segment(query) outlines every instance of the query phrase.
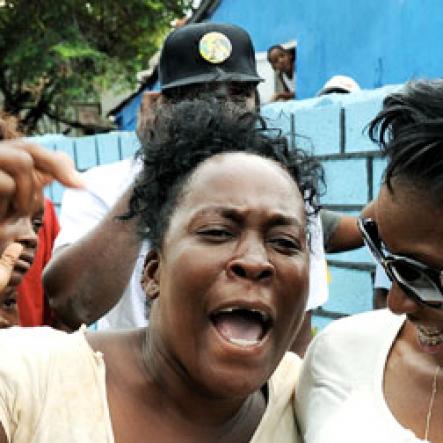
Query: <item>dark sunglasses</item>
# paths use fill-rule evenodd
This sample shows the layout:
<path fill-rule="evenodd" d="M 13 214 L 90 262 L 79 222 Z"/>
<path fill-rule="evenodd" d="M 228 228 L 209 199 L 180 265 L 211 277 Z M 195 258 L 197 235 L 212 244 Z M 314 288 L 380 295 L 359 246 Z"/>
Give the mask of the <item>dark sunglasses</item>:
<path fill-rule="evenodd" d="M 359 218 L 358 225 L 364 240 L 377 262 L 383 267 L 390 280 L 397 283 L 402 290 L 410 297 L 416 301 L 430 307 L 443 309 L 443 271 L 431 267 L 421 262 L 408 257 L 389 253 L 383 245 L 378 233 L 377 223 L 371 219 Z"/>

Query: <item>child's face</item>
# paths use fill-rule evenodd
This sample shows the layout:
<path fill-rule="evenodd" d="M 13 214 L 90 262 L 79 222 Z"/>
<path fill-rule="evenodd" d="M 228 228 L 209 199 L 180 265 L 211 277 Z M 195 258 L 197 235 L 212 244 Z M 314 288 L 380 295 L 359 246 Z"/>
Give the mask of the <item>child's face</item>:
<path fill-rule="evenodd" d="M 31 266 L 34 260 L 35 253 L 38 243 L 38 232 L 42 224 L 43 218 L 44 205 L 43 194 L 37 199 L 36 197 L 34 208 L 32 215 L 28 215 L 21 217 L 5 221 L 1 227 L 1 252 L 5 249 L 7 245 L 13 242 L 19 243 L 23 246 L 23 250 L 15 264 L 7 287 L 16 287 L 22 280 L 24 276 Z"/>
<path fill-rule="evenodd" d="M 4 290 L 0 293 L 0 328 L 5 328 L 20 324 L 17 305 L 17 287 L 21 282 L 33 263 L 36 249 L 38 244 L 38 238 L 37 234 L 43 222 L 44 202 L 43 195 L 39 195 L 35 200 L 35 206 L 32 216 L 25 216 L 7 221 L 2 224 L 0 232 L 1 236 L 0 245 L 3 251 L 9 243 L 16 242 L 23 245 L 23 250 L 15 264 L 8 284 Z"/>
<path fill-rule="evenodd" d="M 17 305 L 17 295 L 16 288 L 8 287 L 0 295 L 0 329 L 7 328 L 18 325 L 19 323 L 19 317 Z"/>
<path fill-rule="evenodd" d="M 282 50 L 278 48 L 274 48 L 270 53 L 268 59 L 273 69 L 276 71 L 289 74 L 291 71 L 293 62 L 290 53 L 286 51 L 282 51 Z"/>

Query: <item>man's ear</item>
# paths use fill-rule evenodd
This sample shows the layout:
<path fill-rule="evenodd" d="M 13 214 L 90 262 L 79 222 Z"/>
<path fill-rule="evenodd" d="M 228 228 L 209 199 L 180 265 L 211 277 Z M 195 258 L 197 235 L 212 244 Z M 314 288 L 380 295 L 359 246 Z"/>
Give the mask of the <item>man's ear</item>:
<path fill-rule="evenodd" d="M 152 300 L 156 299 L 160 294 L 160 288 L 159 284 L 160 278 L 160 257 L 158 252 L 154 250 L 150 250 L 145 259 L 143 274 L 142 278 L 141 283 L 146 295 Z"/>

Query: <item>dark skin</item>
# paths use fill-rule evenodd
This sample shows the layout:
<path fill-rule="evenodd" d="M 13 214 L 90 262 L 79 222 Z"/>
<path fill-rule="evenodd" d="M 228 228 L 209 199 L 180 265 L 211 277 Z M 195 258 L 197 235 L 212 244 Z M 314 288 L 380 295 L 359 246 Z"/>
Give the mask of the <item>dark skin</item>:
<path fill-rule="evenodd" d="M 51 307 L 58 319 L 73 330 L 84 324 L 91 324 L 108 312 L 119 300 L 130 278 L 142 244 L 137 232 L 137 223 L 135 219 L 124 221 L 115 218 L 127 212 L 130 188 L 119 199 L 107 215 L 90 232 L 77 242 L 56 250 L 43 275 L 45 290 L 48 296 Z M 142 132 L 151 125 L 154 117 L 153 109 L 156 102 L 160 103 L 166 100 L 165 96 L 156 92 L 150 92 L 143 95 L 140 111 L 137 132 Z M 253 110 L 255 106 L 255 97 L 252 91 L 245 103 L 246 108 Z M 113 279 L 107 278 L 111 271 Z"/>
<path fill-rule="evenodd" d="M 43 277 L 46 291 L 52 309 L 60 320 L 73 330 L 77 328 L 83 323 L 88 324 L 92 323 L 109 311 L 118 301 L 128 282 L 141 247 L 141 241 L 137 234 L 137 223 L 135 219 L 124 221 L 116 218 L 128 211 L 128 198 L 132 190 L 127 190 L 99 224 L 84 237 L 74 244 L 60 248 L 55 253 L 45 269 Z M 113 279 L 107 278 L 111 272 Z M 72 272 L 66 271 L 72 268 Z M 123 256 L 122 250 L 126 251 Z"/>
<path fill-rule="evenodd" d="M 13 260 L 10 279 L 5 289 L 0 292 L 0 329 L 18 325 L 19 323 L 19 314 L 17 304 L 17 293 L 16 288 L 23 278 L 29 268 L 32 264 L 38 243 L 38 239 L 37 235 L 42 223 L 44 207 L 43 201 L 43 193 L 40 192 L 35 198 L 34 204 L 35 210 L 32 219 L 28 216 L 21 217 L 5 222 L 2 228 L 3 234 L 12 240 L 11 246 L 21 246 L 20 254 Z"/>
<path fill-rule="evenodd" d="M 123 332 L 87 333 L 87 338 L 93 349 L 103 352 L 107 370 L 106 386 L 113 430 L 116 442 L 140 441 L 140 435 L 148 435 L 152 441 L 171 442 L 249 442 L 265 411 L 266 403 L 261 389 L 275 369 L 301 323 L 308 290 L 308 251 L 304 229 L 305 217 L 301 195 L 287 173 L 271 162 L 247 154 L 227 154 L 207 161 L 197 169 L 171 218 L 161 251 L 150 251 L 146 261 L 143 283 L 147 295 L 153 300 L 149 328 Z M 218 331 L 210 319 L 210 312 L 233 305 L 268 310 L 275 320 L 271 329 L 263 339 L 245 346 L 230 341 Z"/>
<path fill-rule="evenodd" d="M 385 371 L 383 388 L 388 407 L 401 425 L 412 430 L 418 438 L 424 438 L 425 420 L 428 412 L 434 374 L 438 366 L 443 367 L 443 348 L 441 343 L 426 347 L 419 338 L 417 328 L 422 327 L 431 328 L 436 331 L 443 331 L 443 311 L 419 304 L 408 295 L 394 282 L 388 294 L 387 303 L 390 310 L 396 314 L 406 314 L 407 318 L 403 327 L 395 341 L 388 357 Z M 424 190 L 420 191 L 405 182 L 398 181 L 393 183 L 393 192 L 389 191 L 385 185 L 381 190 L 376 211 L 377 221 L 381 238 L 390 252 L 407 255 L 437 269 L 443 269 L 443 226 L 434 222 L 443 216 L 443 208 L 436 205 Z M 441 369 L 437 376 L 437 391 L 432 411 L 432 419 L 430 423 L 428 439 L 434 443 L 443 443 L 443 423 L 440 419 L 443 408 L 443 393 L 440 388 L 443 382 L 443 374 Z"/>
<path fill-rule="evenodd" d="M 282 50 L 279 48 L 275 48 L 269 53 L 268 60 L 274 70 L 281 73 L 285 73 L 289 79 L 293 79 L 293 73 L 294 67 L 293 65 L 294 61 L 290 52 Z M 283 91 L 273 95 L 270 101 L 283 101 L 293 99 L 295 96 L 294 92 L 290 91 Z"/>
<path fill-rule="evenodd" d="M 146 333 L 143 329 L 137 334 L 118 332 L 114 333 L 112 338 L 98 333 L 87 338 L 95 349 L 103 349 L 105 353 L 105 361 L 107 369 L 107 393 L 115 442 L 138 442 L 141 435 L 149 435 L 152 441 L 173 442 L 179 441 L 188 442 L 197 442 L 218 441 L 222 442 L 249 441 L 266 407 L 264 397 L 259 393 L 232 417 L 232 405 L 226 404 L 225 409 L 218 399 L 202 403 L 198 395 L 190 397 L 188 391 L 183 389 L 179 380 L 167 384 L 167 391 L 175 393 L 174 398 L 165 398 L 164 392 L 166 388 L 148 374 L 143 356 L 140 352 Z M 237 420 L 242 420 L 244 425 L 240 428 L 234 426 Z M 219 411 L 218 417 L 212 414 L 208 417 L 208 411 Z M 177 375 L 169 372 L 165 377 Z M 190 400 L 193 407 L 189 408 Z M 184 403 L 183 398 L 188 399 Z"/>

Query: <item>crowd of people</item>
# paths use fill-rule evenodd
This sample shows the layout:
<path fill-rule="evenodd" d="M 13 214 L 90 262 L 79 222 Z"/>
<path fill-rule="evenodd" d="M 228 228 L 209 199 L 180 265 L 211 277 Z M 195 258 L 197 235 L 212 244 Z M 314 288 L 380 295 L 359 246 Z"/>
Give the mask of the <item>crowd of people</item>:
<path fill-rule="evenodd" d="M 319 208 L 318 189 L 324 179 L 321 164 L 301 149 L 289 149 L 286 139 L 260 117 L 256 89 L 259 82 L 251 39 L 242 28 L 222 23 L 188 24 L 172 32 L 165 41 L 159 61 L 160 93 L 144 93 L 137 132 L 142 147 L 134 158 L 77 174 L 70 158 L 23 141 L 6 118 L 0 121 L 4 141 L 0 143 L 0 328 L 0 443 L 59 442 L 128 442 L 145 440 L 158 442 L 396 442 L 443 442 L 443 389 L 443 270 L 441 213 L 443 189 L 443 80 L 419 80 L 386 97 L 381 111 L 370 124 L 370 135 L 388 159 L 380 194 L 357 217 L 347 217 Z M 324 250 L 337 251 L 361 246 L 365 242 L 391 283 L 384 309 L 335 321 L 311 341 L 310 312 L 328 297 Z M 54 179 L 66 186 L 60 217 L 61 231 L 43 196 L 43 187 Z M 291 55 L 276 45 L 267 54 L 274 68 L 281 70 Z M 320 93 L 349 92 L 333 90 L 331 81 Z M 47 328 L 9 327 L 17 324 Z"/>

